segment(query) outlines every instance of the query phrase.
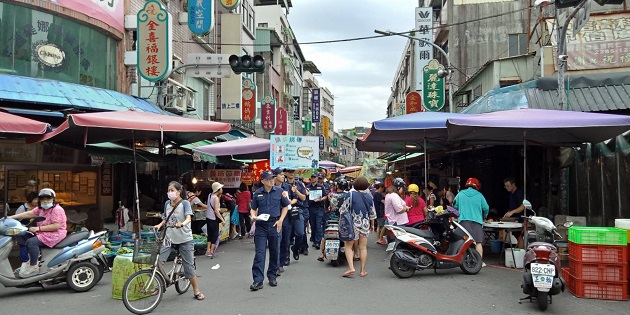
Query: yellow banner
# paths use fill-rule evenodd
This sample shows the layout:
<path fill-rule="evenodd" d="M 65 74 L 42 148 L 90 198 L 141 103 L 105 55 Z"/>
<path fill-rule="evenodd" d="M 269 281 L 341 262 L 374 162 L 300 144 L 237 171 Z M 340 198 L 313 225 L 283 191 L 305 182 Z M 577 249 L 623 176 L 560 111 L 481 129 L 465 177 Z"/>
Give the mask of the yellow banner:
<path fill-rule="evenodd" d="M 327 116 L 323 116 L 322 121 L 322 133 L 325 139 L 328 140 L 329 138 L 329 119 Z"/>

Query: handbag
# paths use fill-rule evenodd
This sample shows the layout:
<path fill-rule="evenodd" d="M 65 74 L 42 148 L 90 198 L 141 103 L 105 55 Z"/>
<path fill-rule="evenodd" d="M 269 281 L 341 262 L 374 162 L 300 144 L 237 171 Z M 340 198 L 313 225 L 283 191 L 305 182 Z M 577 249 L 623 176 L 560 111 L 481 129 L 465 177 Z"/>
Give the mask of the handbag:
<path fill-rule="evenodd" d="M 238 206 L 236 206 L 232 212 L 230 220 L 230 223 L 233 225 L 239 225 L 239 219 Z"/>
<path fill-rule="evenodd" d="M 352 201 L 352 191 L 349 198 L 345 200 L 340 209 L 339 235 L 339 239 L 343 241 L 349 241 L 354 240 L 355 236 L 355 232 L 352 213 L 354 211 L 351 209 Z"/>

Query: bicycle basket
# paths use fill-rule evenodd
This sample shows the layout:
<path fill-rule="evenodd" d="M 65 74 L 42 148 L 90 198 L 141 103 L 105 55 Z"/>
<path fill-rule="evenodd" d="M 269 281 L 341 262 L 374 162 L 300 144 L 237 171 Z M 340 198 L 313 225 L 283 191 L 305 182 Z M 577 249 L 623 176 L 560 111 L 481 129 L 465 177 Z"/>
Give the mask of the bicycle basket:
<path fill-rule="evenodd" d="M 159 253 L 161 246 L 160 242 L 144 240 L 140 239 L 136 239 L 132 259 L 133 263 L 140 264 L 146 264 L 153 265 Z"/>

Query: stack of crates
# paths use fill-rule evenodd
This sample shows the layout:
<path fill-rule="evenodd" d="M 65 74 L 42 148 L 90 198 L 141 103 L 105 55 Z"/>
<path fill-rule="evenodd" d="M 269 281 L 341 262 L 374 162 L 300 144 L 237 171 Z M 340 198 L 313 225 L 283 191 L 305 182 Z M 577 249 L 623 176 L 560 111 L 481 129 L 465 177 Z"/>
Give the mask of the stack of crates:
<path fill-rule="evenodd" d="M 629 261 L 626 231 L 621 229 L 601 227 L 570 227 L 569 232 L 569 268 L 562 268 L 562 276 L 566 280 L 569 291 L 577 297 L 610 300 L 628 300 Z"/>

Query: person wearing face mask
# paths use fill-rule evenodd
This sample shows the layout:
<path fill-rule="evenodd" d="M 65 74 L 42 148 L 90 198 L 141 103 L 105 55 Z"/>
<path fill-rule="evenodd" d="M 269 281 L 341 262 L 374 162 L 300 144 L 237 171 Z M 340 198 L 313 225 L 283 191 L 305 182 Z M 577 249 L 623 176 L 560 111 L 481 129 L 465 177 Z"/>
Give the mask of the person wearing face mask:
<path fill-rule="evenodd" d="M 38 206 L 30 210 L 12 216 L 10 217 L 17 220 L 24 219 L 30 219 L 39 216 L 46 218 L 43 222 L 38 222 L 36 226 L 28 228 L 30 233 L 26 233 L 17 237 L 17 242 L 20 247 L 20 256 L 22 264 L 18 275 L 23 278 L 29 277 L 38 274 L 39 270 L 39 263 L 40 247 L 45 246 L 52 248 L 64 239 L 67 235 L 66 226 L 67 219 L 63 208 L 55 200 L 56 194 L 51 188 L 43 188 L 38 195 Z"/>
<path fill-rule="evenodd" d="M 205 296 L 199 290 L 194 264 L 194 242 L 191 227 L 193 212 L 189 201 L 183 198 L 186 196 L 185 191 L 180 183 L 173 181 L 169 183 L 167 194 L 169 200 L 165 202 L 164 211 L 162 214 L 162 222 L 154 226 L 154 230 L 159 230 L 165 225 L 169 227 L 166 231 L 166 242 L 161 246 L 159 259 L 162 264 L 166 262 L 171 252 L 172 248 L 178 250 L 183 262 L 184 272 L 184 276 L 189 280 L 194 292 L 194 298 L 197 300 L 204 300 Z M 165 245 L 168 243 L 170 246 Z"/>

